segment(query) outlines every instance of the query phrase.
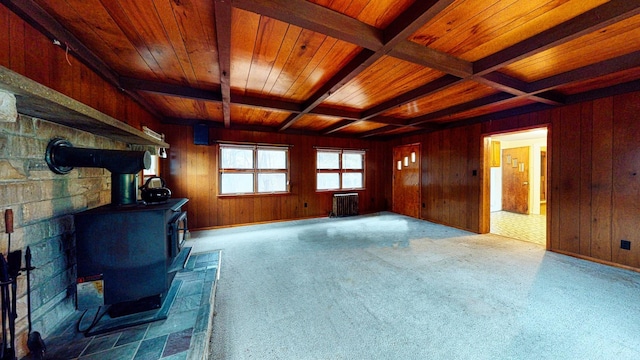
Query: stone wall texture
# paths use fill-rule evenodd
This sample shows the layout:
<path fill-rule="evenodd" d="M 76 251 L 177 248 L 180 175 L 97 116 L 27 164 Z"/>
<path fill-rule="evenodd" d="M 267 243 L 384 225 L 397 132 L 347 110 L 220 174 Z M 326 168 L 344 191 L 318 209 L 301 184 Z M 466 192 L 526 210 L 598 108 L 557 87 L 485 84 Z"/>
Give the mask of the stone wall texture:
<path fill-rule="evenodd" d="M 108 170 L 93 168 L 77 168 L 65 175 L 59 175 L 50 171 L 44 159 L 47 143 L 53 138 L 63 138 L 68 140 L 76 147 L 108 149 L 126 149 L 126 145 L 106 138 L 27 116 L 19 115 L 16 122 L 0 122 L 0 210 L 4 215 L 5 209 L 12 209 L 14 216 L 14 232 L 11 236 L 11 248 L 8 249 L 8 236 L 5 232 L 4 216 L 0 216 L 0 252 L 6 256 L 8 250 L 21 250 L 24 256 L 27 246 L 31 247 L 33 269 L 31 276 L 33 331 L 39 331 L 45 338 L 67 317 L 75 311 L 75 243 L 73 215 L 78 212 L 110 202 L 110 174 Z M 16 347 L 19 356 L 27 354 L 26 339 L 28 334 L 26 274 L 24 270 L 18 278 L 18 297 L 16 330 L 17 336 Z"/>

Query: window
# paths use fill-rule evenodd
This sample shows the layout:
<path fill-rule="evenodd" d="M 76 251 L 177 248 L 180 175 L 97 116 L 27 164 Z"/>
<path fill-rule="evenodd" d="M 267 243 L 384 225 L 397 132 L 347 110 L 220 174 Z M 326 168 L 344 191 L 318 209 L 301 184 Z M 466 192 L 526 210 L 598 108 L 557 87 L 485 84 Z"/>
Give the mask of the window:
<path fill-rule="evenodd" d="M 159 176 L 159 162 L 158 160 L 159 156 L 157 155 L 151 155 L 151 161 L 150 168 L 148 169 L 143 169 L 143 180 L 142 178 L 143 184 L 149 177 Z"/>
<path fill-rule="evenodd" d="M 220 187 L 220 195 L 285 193 L 289 191 L 288 148 L 269 146 L 247 145 L 220 145 L 219 157 Z"/>
<path fill-rule="evenodd" d="M 364 151 L 350 150 L 318 149 L 316 161 L 317 174 L 316 179 L 316 190 L 323 190 L 360 189 L 364 189 L 364 173 L 365 155 Z"/>

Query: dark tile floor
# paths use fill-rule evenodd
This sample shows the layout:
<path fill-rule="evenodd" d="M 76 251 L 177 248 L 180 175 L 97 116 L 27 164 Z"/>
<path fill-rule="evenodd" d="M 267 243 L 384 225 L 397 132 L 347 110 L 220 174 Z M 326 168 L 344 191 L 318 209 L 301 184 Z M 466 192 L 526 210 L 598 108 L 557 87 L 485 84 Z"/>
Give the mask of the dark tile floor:
<path fill-rule="evenodd" d="M 162 309 L 112 319 L 107 315 L 103 316 L 91 332 L 97 335 L 87 336 L 77 330 L 78 321 L 82 316 L 82 312 L 78 311 L 61 326 L 54 336 L 44 339 L 47 346 L 46 359 L 142 360 L 171 360 L 204 359 L 207 355 L 216 284 L 219 273 L 220 251 L 214 251 L 205 253 L 192 254 L 188 260 L 184 269 L 177 273 L 164 305 Z M 86 328 L 85 322 L 91 324 L 92 315 L 86 315 L 80 324 L 80 328 Z M 135 325 L 161 315 L 166 315 L 166 319 Z"/>

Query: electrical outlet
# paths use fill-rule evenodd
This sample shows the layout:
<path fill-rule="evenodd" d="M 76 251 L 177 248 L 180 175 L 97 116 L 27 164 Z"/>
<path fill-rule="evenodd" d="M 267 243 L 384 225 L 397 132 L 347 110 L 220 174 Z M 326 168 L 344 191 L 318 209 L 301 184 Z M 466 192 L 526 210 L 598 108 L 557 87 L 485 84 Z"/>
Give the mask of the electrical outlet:
<path fill-rule="evenodd" d="M 305 208 L 309 205 L 305 202 L 304 205 Z"/>
<path fill-rule="evenodd" d="M 631 242 L 627 240 L 622 240 L 621 239 L 620 248 L 626 250 L 630 250 L 631 246 Z"/>

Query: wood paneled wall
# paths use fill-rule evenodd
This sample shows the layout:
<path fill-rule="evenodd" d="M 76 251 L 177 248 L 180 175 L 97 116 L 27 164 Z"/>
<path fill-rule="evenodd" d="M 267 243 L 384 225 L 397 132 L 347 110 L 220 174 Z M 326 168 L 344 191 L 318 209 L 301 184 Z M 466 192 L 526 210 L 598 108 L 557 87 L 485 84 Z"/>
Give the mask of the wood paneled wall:
<path fill-rule="evenodd" d="M 640 123 L 637 118 L 640 108 L 640 93 L 631 93 L 566 107 L 551 112 L 552 136 L 550 206 L 550 249 L 592 258 L 640 269 L 640 235 L 636 229 L 640 215 L 640 206 L 637 201 L 640 197 Z M 621 239 L 631 242 L 631 250 L 621 249 Z"/>
<path fill-rule="evenodd" d="M 155 118 L 124 93 L 110 84 L 79 61 L 72 55 L 67 53 L 64 48 L 55 45 L 51 41 L 4 6 L 0 4 L 0 65 L 10 69 L 35 81 L 62 93 L 132 126 L 139 129 L 144 125 L 155 128 L 159 122 Z"/>
<path fill-rule="evenodd" d="M 481 208 L 480 203 L 482 179 L 481 162 L 482 150 L 480 125 L 462 127 L 415 136 L 411 136 L 402 140 L 403 143 L 414 143 L 418 142 L 422 144 L 422 180 L 421 217 L 426 220 L 476 232 L 481 232 L 480 221 Z"/>
<path fill-rule="evenodd" d="M 482 149 L 490 147 L 483 140 L 483 135 L 547 125 L 551 134 L 548 141 L 549 159 L 548 237 L 550 250 L 633 268 L 640 269 L 640 233 L 637 229 L 640 218 L 640 122 L 637 117 L 640 112 L 640 93 L 636 92 L 596 100 L 549 110 L 416 136 L 409 136 L 393 143 L 422 143 L 423 152 L 422 163 L 423 205 L 422 218 L 428 220 L 481 233 L 487 232 L 488 200 L 483 198 L 483 179 L 487 174 L 489 163 L 488 151 L 483 155 Z M 621 249 L 621 239 L 631 242 L 631 250 Z"/>
<path fill-rule="evenodd" d="M 164 125 L 162 130 L 171 146 L 167 160 L 161 160 L 161 172 L 174 196 L 190 198 L 186 208 L 189 214 L 189 225 L 191 229 L 201 229 L 214 227 L 323 216 L 327 216 L 332 209 L 332 192 L 315 192 L 315 146 L 355 149 L 366 149 L 366 173 L 365 184 L 366 190 L 358 191 L 360 214 L 390 209 L 391 200 L 391 149 L 387 143 L 349 139 L 214 129 L 210 129 L 210 139 L 217 140 L 256 143 L 285 144 L 290 145 L 290 178 L 291 194 L 273 195 L 230 196 L 218 196 L 218 148 L 217 144 L 206 146 L 193 144 L 193 130 L 192 126 Z"/>

